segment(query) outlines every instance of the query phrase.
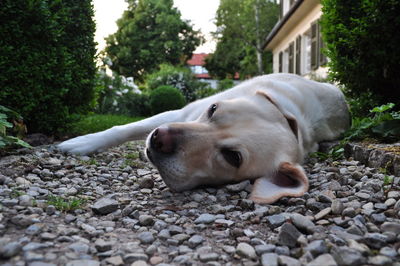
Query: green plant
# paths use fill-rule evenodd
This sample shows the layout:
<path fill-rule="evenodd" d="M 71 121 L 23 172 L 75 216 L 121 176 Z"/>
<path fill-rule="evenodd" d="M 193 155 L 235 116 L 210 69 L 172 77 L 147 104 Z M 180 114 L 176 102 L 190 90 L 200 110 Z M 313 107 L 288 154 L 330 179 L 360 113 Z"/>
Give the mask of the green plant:
<path fill-rule="evenodd" d="M 49 195 L 47 200 L 47 204 L 49 205 L 53 205 L 56 209 L 60 211 L 67 212 L 75 210 L 83 207 L 83 205 L 87 202 L 83 199 L 75 198 L 76 197 L 66 199 L 60 196 L 50 195 Z"/>
<path fill-rule="evenodd" d="M 150 95 L 150 104 L 153 114 L 157 114 L 163 112 L 182 108 L 185 104 L 185 99 L 181 92 L 177 89 L 173 87 L 169 86 L 160 86 L 160 87 L 152 91 Z"/>
<path fill-rule="evenodd" d="M 74 1 L 26 0 L 1 0 L 0 15 L 2 19 L 0 26 L 0 96 L 0 104 L 9 106 L 22 115 L 30 133 L 38 132 L 48 134 L 54 134 L 62 130 L 72 113 L 82 113 L 92 108 L 94 103 L 94 83 L 95 65 L 94 61 L 95 49 L 94 37 L 95 25 L 93 19 L 93 8 L 90 0 Z"/>
<path fill-rule="evenodd" d="M 328 152 L 329 153 L 320 152 L 316 152 L 312 153 L 309 155 L 310 157 L 319 159 L 324 161 L 328 159 L 331 159 L 335 161 L 340 160 L 344 158 L 344 148 L 346 141 L 342 141 L 342 142 L 335 146 L 331 148 Z"/>
<path fill-rule="evenodd" d="M 29 144 L 19 138 L 18 137 L 18 136 L 22 137 L 20 136 L 25 132 L 20 132 L 21 130 L 24 131 L 25 127 L 23 123 L 22 122 L 22 116 L 21 116 L 17 113 L 1 105 L 0 106 L 0 149 L 7 147 L 5 146 L 10 146 L 15 145 L 24 147 L 28 148 L 32 147 Z M 9 135 L 7 131 L 10 130 L 15 129 L 13 128 L 17 128 L 16 137 Z M 8 116 L 13 117 L 13 118 L 15 125 L 14 125 L 6 120 L 8 120 Z M 18 129 L 17 127 L 18 127 L 22 127 Z"/>
<path fill-rule="evenodd" d="M 400 83 L 399 67 L 400 57 L 400 50 L 398 46 L 400 39 L 398 32 L 400 25 L 400 0 L 368 0 L 352 1 L 350 5 L 348 0 L 322 0 L 322 32 L 324 40 L 327 46 L 326 53 L 329 58 L 330 77 L 335 81 L 344 85 L 346 94 L 351 97 L 358 97 L 363 94 L 371 93 L 377 104 L 400 101 L 400 91 L 398 87 Z"/>
<path fill-rule="evenodd" d="M 377 107 L 373 108 L 370 112 L 370 116 L 362 118 L 356 117 L 352 118 L 352 126 L 350 130 L 346 133 L 345 138 L 346 140 L 363 139 L 369 137 L 375 138 L 379 140 L 386 141 L 394 141 L 400 139 L 400 112 L 389 112 L 394 108 L 395 104 L 390 103 Z"/>
<path fill-rule="evenodd" d="M 133 159 L 134 160 L 139 158 L 139 153 L 137 152 L 132 152 L 127 154 L 126 153 L 125 158 L 129 159 Z"/>
<path fill-rule="evenodd" d="M 193 74 L 188 68 L 184 67 L 180 67 L 164 64 L 162 64 L 159 71 L 154 72 L 146 77 L 146 83 L 149 90 L 153 90 L 161 86 L 166 85 L 171 86 L 180 90 L 183 95 L 188 103 L 196 100 L 196 91 L 206 86 L 206 84 L 198 81 Z"/>

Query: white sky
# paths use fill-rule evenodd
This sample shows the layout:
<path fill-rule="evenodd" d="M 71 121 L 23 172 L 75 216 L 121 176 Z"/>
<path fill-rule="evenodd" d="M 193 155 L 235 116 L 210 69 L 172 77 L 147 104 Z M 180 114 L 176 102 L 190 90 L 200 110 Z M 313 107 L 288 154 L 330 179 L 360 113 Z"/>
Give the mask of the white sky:
<path fill-rule="evenodd" d="M 174 4 L 180 11 L 183 19 L 190 20 L 195 29 L 201 31 L 204 35 L 206 39 L 206 43 L 196 49 L 195 53 L 202 53 L 200 52 L 208 53 L 213 52 L 215 48 L 215 43 L 212 39 L 210 32 L 215 31 L 215 26 L 213 22 L 214 17 L 219 4 L 219 0 L 174 0 Z M 98 44 L 98 50 L 102 50 L 105 46 L 104 38 L 113 33 L 117 30 L 116 20 L 120 18 L 123 12 L 127 7 L 127 3 L 123 0 L 94 0 L 93 2 L 95 11 L 96 31 L 95 40 Z"/>

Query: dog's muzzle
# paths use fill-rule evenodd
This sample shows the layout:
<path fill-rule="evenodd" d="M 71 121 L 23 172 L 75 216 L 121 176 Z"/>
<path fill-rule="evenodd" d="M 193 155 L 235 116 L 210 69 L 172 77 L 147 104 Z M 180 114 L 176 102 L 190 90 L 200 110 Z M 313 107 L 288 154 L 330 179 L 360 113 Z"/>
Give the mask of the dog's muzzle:
<path fill-rule="evenodd" d="M 153 151 L 157 153 L 166 154 L 171 154 L 175 152 L 176 148 L 176 133 L 172 132 L 172 130 L 167 127 L 160 127 L 156 129 L 155 129 L 150 139 L 150 146 L 152 150 Z"/>

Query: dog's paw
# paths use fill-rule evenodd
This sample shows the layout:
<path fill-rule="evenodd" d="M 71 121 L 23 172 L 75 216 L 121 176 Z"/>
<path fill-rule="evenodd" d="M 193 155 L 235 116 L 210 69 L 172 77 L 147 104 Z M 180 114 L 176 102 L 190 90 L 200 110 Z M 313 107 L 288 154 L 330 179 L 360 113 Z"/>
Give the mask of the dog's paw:
<path fill-rule="evenodd" d="M 95 134 L 90 134 L 82 136 L 77 137 L 63 142 L 57 145 L 57 149 L 58 149 L 63 152 L 75 154 L 85 155 L 90 154 L 97 152 L 103 151 L 105 148 L 104 138 L 103 141 L 100 135 L 99 137 L 99 133 L 93 133 Z"/>

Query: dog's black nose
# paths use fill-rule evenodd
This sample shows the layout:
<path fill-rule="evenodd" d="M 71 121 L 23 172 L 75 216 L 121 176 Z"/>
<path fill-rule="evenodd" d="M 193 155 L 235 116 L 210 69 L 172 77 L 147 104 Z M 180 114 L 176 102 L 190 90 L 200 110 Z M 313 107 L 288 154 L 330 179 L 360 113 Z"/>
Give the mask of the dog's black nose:
<path fill-rule="evenodd" d="M 155 130 L 152 135 L 150 140 L 151 148 L 155 151 L 161 153 L 169 154 L 174 152 L 176 147 L 176 142 L 174 134 L 173 134 L 169 128 L 165 127 L 160 127 Z"/>

